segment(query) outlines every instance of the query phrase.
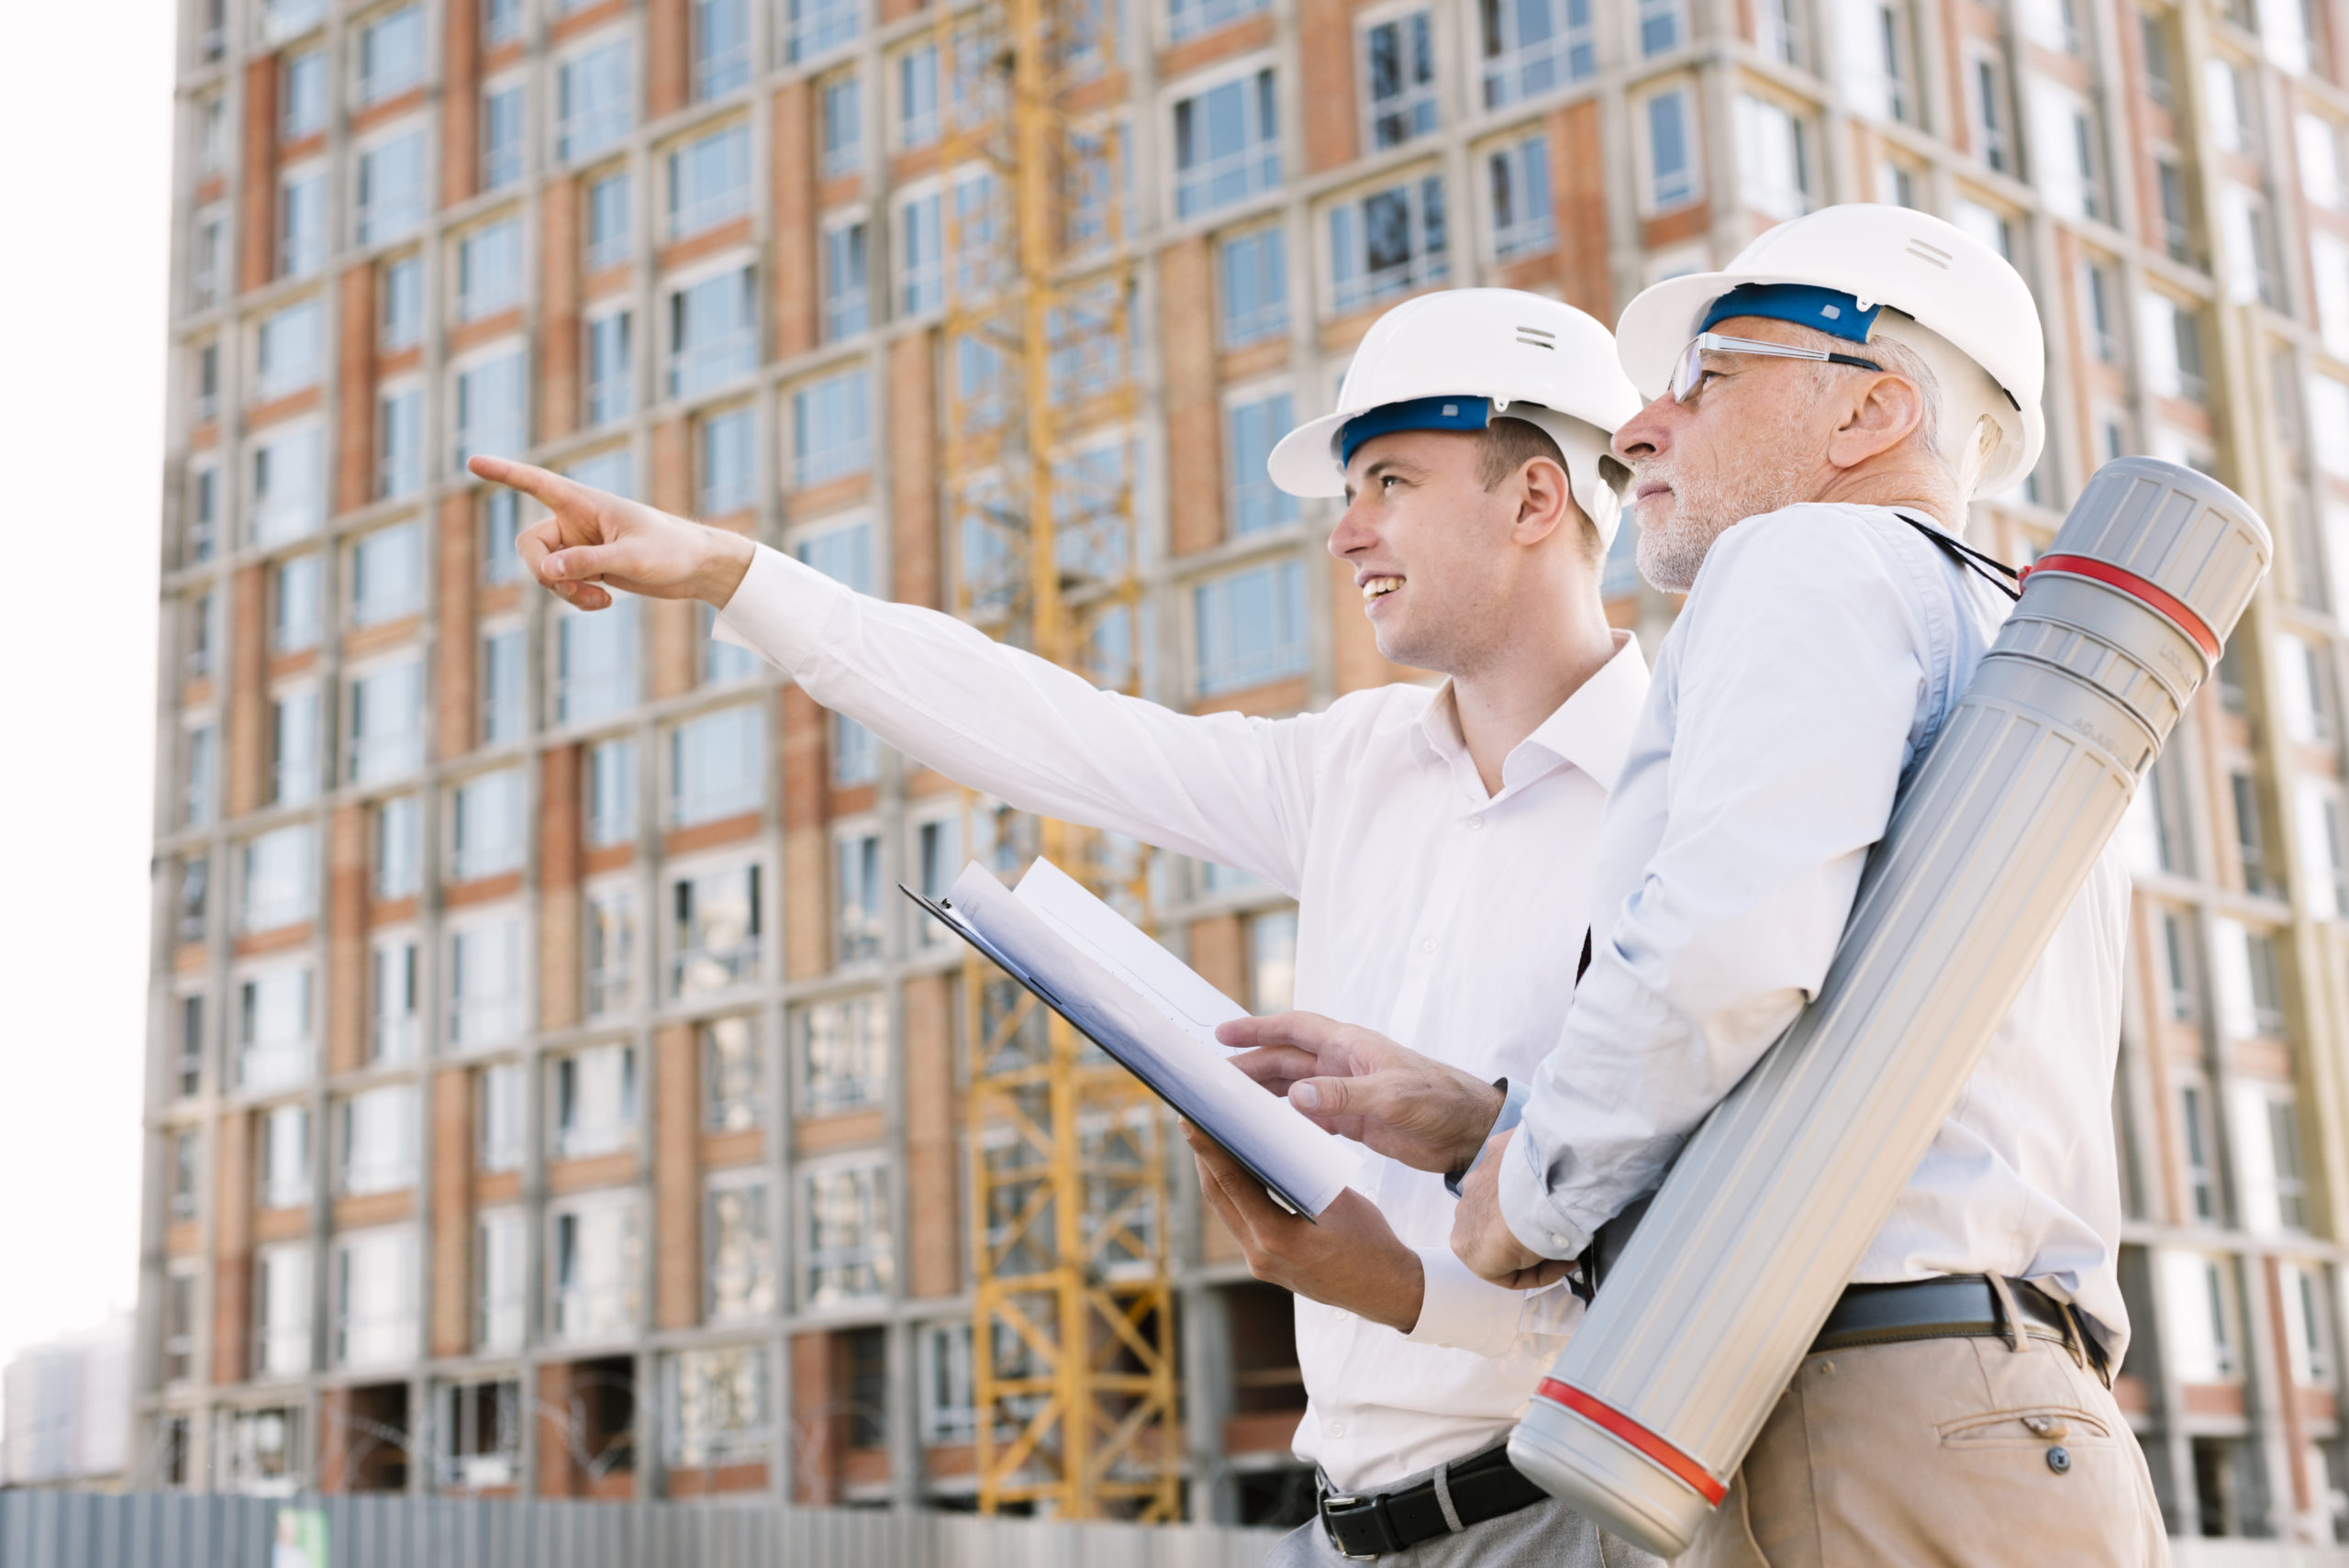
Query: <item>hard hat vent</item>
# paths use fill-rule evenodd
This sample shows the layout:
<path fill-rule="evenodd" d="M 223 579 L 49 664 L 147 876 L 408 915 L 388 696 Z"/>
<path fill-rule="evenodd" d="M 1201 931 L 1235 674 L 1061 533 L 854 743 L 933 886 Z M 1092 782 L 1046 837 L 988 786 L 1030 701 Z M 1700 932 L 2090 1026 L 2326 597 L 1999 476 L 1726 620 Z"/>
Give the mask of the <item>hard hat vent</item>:
<path fill-rule="evenodd" d="M 1912 257 L 1944 270 L 1948 269 L 1953 259 L 1951 251 L 1931 244 L 1922 239 L 1911 237 L 1906 252 Z"/>
<path fill-rule="evenodd" d="M 1549 350 L 1555 350 L 1555 336 L 1553 332 L 1529 326 L 1520 325 L 1516 328 L 1517 341 L 1525 345 Z"/>

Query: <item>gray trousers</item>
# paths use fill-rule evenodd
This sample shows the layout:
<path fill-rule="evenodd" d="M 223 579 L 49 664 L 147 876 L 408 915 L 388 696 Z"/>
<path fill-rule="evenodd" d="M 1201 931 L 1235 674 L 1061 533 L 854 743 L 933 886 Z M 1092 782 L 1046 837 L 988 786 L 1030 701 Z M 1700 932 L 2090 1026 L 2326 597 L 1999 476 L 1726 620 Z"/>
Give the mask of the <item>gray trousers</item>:
<path fill-rule="evenodd" d="M 1381 1568 L 1655 1568 L 1662 1561 L 1619 1539 L 1604 1535 L 1596 1524 L 1555 1498 L 1545 1498 L 1518 1511 L 1471 1525 L 1460 1533 L 1433 1537 L 1402 1551 L 1378 1557 Z M 1275 1540 L 1265 1561 L 1265 1568 L 1342 1568 L 1348 1560 L 1340 1555 L 1316 1518 Z M 1383 1494 L 1400 1491 L 1431 1478 L 1435 1466 L 1376 1489 Z"/>

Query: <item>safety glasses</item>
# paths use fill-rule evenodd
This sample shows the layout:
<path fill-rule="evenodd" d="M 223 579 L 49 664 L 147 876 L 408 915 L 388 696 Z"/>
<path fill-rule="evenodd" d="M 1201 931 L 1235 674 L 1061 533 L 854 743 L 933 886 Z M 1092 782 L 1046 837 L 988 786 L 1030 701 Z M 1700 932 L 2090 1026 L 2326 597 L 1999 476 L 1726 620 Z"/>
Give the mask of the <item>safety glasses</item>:
<path fill-rule="evenodd" d="M 1881 373 L 1883 366 L 1863 358 L 1804 347 L 1737 338 L 1708 332 L 1700 334 L 1687 345 L 1675 367 L 1669 388 L 1675 403 L 1686 403 L 1701 385 L 1701 359 L 1706 352 L 1736 353 L 1829 362 Z"/>

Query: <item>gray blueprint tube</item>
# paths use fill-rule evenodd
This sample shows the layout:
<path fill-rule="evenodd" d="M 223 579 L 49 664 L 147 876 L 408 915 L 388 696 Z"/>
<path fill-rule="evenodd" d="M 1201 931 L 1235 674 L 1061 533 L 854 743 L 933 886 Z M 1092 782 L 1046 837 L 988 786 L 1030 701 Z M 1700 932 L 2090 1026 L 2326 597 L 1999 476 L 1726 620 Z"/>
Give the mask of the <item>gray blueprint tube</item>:
<path fill-rule="evenodd" d="M 1693 1136 L 1510 1440 L 1517 1467 L 1615 1533 L 1668 1558 L 1683 1551 L 1720 1497 L 1940 1127 L 2193 693 L 2208 675 L 2271 557 L 2267 528 L 2237 496 L 2204 474 L 2133 457 L 2103 467 L 2078 499 L 1871 853 L 1844 936 L 1820 994 Z"/>

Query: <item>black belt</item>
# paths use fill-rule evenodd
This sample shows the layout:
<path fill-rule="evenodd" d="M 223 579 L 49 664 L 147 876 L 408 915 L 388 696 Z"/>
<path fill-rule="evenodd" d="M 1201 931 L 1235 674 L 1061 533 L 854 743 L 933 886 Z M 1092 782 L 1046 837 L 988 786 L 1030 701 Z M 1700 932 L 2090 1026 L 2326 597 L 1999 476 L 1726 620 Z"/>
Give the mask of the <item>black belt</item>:
<path fill-rule="evenodd" d="M 1449 1494 L 1453 1518 L 1462 1529 L 1521 1509 L 1548 1496 L 1542 1487 L 1512 1467 L 1505 1443 L 1447 1463 L 1434 1477 L 1397 1491 L 1367 1495 L 1340 1495 L 1322 1490 L 1318 1502 L 1321 1525 L 1337 1552 L 1350 1559 L 1369 1559 L 1453 1532 L 1454 1524 L 1445 1515 L 1439 1482 Z"/>
<path fill-rule="evenodd" d="M 2076 1310 L 2024 1281 L 2006 1280 L 2020 1322 L 2010 1325 L 1998 1292 L 1984 1275 L 1961 1275 L 1888 1284 L 1848 1285 L 1811 1346 L 1810 1353 L 1940 1338 L 2029 1336 L 2065 1346 L 2110 1385 L 2110 1372 L 2103 1351 L 2083 1325 Z"/>

